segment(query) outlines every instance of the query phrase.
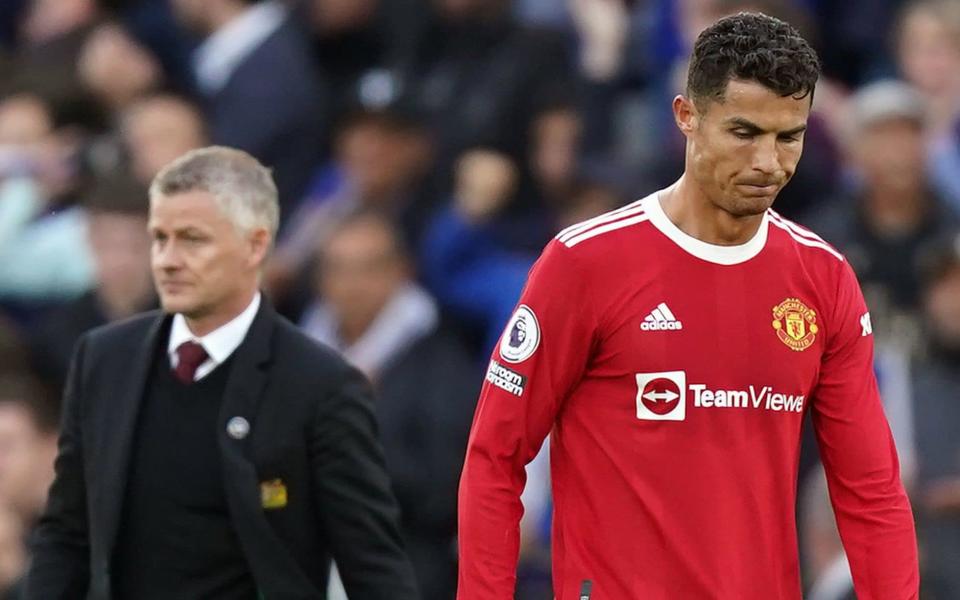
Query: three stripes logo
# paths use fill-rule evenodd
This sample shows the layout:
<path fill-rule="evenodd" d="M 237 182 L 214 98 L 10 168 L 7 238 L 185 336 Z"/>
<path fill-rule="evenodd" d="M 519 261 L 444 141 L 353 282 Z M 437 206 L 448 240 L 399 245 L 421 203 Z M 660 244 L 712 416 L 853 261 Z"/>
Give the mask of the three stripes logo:
<path fill-rule="evenodd" d="M 647 315 L 640 326 L 643 331 L 654 331 L 683 330 L 682 322 L 677 319 L 665 303 L 661 302 L 651 313 Z"/>

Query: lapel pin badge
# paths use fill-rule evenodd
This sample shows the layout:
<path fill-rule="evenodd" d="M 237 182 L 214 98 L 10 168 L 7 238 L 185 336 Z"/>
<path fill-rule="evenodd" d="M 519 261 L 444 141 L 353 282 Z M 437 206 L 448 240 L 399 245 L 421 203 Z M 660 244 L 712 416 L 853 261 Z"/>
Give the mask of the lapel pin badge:
<path fill-rule="evenodd" d="M 243 417 L 235 416 L 230 419 L 227 424 L 227 433 L 231 438 L 239 440 L 244 439 L 249 434 L 250 428 L 249 422 Z"/>
<path fill-rule="evenodd" d="M 284 508 L 287 504 L 287 488 L 281 479 L 274 479 L 269 481 L 261 482 L 260 487 L 262 507 L 267 510 Z"/>

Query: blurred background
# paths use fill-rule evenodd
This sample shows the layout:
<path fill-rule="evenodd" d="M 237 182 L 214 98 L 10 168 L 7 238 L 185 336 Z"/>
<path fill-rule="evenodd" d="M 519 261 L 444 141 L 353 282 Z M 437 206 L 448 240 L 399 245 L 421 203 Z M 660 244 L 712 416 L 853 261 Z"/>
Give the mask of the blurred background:
<path fill-rule="evenodd" d="M 29 555 L 25 542 L 43 506 L 55 452 L 60 398 L 73 343 L 88 329 L 156 306 L 148 269 L 147 184 L 164 164 L 189 149 L 218 143 L 246 149 L 273 169 L 281 195 L 282 228 L 263 286 L 279 309 L 312 336 L 339 349 L 374 381 L 389 471 L 403 511 L 403 531 L 427 600 L 454 598 L 457 481 L 483 368 L 540 249 L 561 228 L 646 195 L 676 180 L 683 168 L 683 139 L 671 120 L 670 99 L 681 90 L 691 41 L 716 18 L 742 10 L 759 10 L 796 24 L 825 62 L 798 174 L 776 202 L 778 212 L 815 230 L 849 256 L 868 297 L 877 345 L 876 369 L 919 525 L 926 599 L 960 599 L 960 185 L 960 0 L 21 0 L 1 0 L 0 5 L 0 591 L 13 599 Z M 800 465 L 798 517 L 806 597 L 817 600 L 854 597 L 811 435 Z M 546 450 L 529 468 L 518 598 L 549 599 L 549 480 Z"/>

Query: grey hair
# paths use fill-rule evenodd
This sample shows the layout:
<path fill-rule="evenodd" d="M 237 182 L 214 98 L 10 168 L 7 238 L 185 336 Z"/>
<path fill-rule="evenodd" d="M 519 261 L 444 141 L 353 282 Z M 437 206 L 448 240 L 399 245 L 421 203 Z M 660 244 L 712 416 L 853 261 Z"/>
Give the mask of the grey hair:
<path fill-rule="evenodd" d="M 271 171 L 249 154 L 240 150 L 221 146 L 212 146 L 189 151 L 163 168 L 152 181 L 149 192 L 151 201 L 160 196 L 170 196 L 193 191 L 202 191 L 212 194 L 220 209 L 234 224 L 239 230 L 248 232 L 259 226 L 266 228 L 274 240 L 279 223 L 278 191 L 272 177 Z"/>

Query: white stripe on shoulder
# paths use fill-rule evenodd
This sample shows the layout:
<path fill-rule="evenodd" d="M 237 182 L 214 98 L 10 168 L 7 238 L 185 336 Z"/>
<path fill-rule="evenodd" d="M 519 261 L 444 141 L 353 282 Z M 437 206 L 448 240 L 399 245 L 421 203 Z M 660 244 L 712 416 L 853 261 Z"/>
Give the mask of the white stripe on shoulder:
<path fill-rule="evenodd" d="M 629 216 L 638 211 L 642 211 L 642 203 L 647 198 L 643 198 L 620 208 L 583 221 L 570 226 L 561 231 L 555 238 L 561 241 L 565 242 L 572 237 L 581 233 L 594 226 L 609 222 L 624 217 Z"/>
<path fill-rule="evenodd" d="M 597 236 L 643 222 L 649 220 L 649 216 L 642 213 L 640 214 L 595 227 L 572 237 L 563 242 L 569 249 L 579 243 Z"/>
<path fill-rule="evenodd" d="M 791 238 L 800 244 L 810 247 L 819 248 L 828 252 L 840 261 L 844 261 L 844 258 L 841 254 L 824 242 L 819 242 L 795 233 L 787 224 L 776 218 L 772 218 L 768 221 L 777 227 L 781 228 L 789 234 Z"/>
<path fill-rule="evenodd" d="M 787 219 L 770 208 L 769 212 L 772 219 L 776 220 L 785 225 L 793 232 L 802 237 L 825 244 L 829 244 L 824 239 L 814 232 L 794 222 Z"/>

